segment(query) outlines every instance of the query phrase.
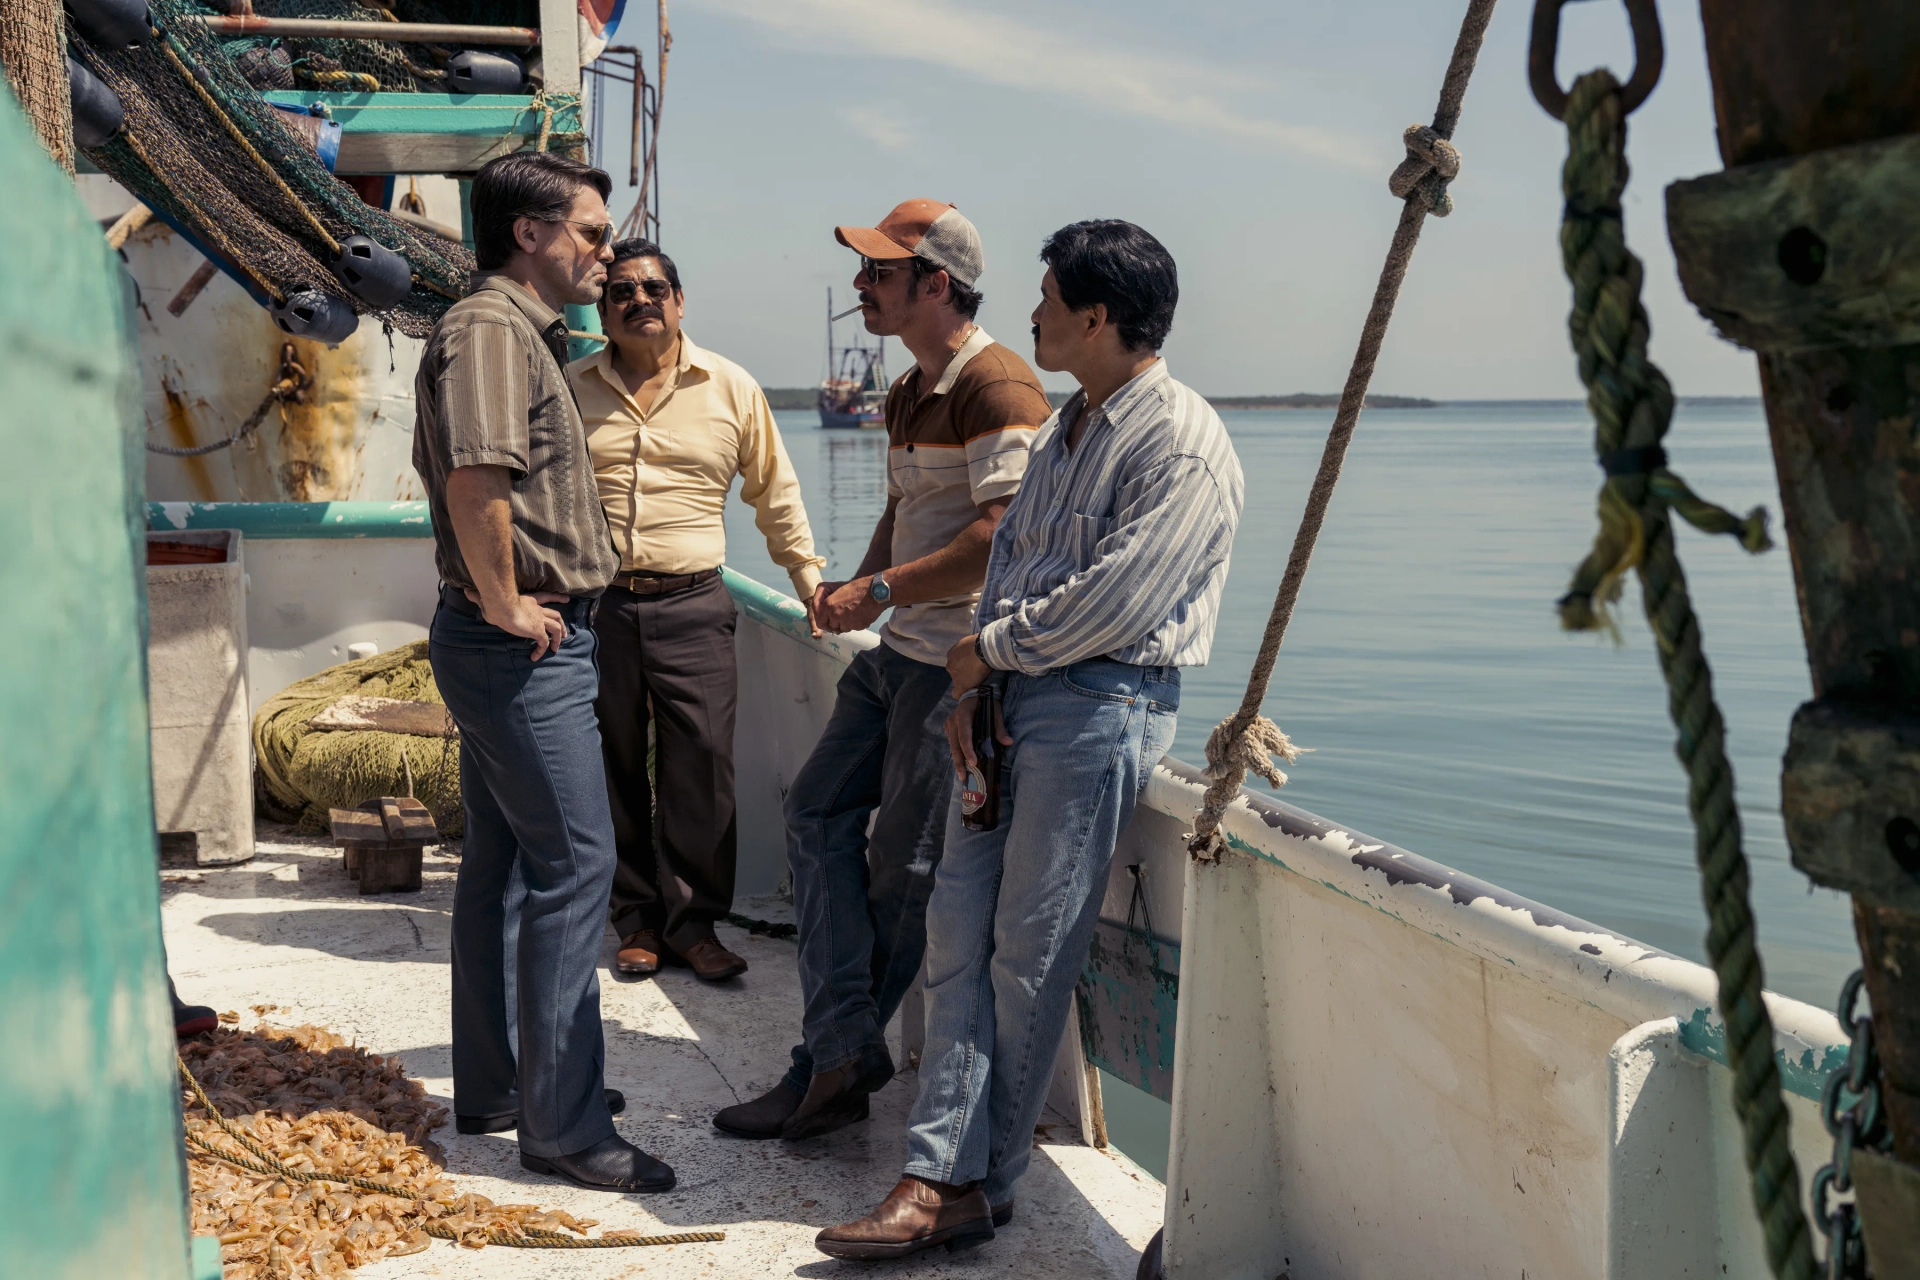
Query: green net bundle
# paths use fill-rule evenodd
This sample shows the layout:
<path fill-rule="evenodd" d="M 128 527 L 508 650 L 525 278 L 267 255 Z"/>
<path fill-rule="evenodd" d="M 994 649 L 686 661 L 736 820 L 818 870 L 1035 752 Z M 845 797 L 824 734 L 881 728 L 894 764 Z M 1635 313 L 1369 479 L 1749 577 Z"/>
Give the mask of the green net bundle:
<path fill-rule="evenodd" d="M 374 314 L 405 334 L 423 338 L 452 301 L 465 293 L 475 261 L 463 246 L 408 227 L 365 203 L 351 187 L 332 176 L 315 152 L 255 90 L 220 39 L 207 28 L 173 19 L 212 11 L 189 0 L 151 0 L 152 17 L 163 33 L 143 48 L 103 50 L 70 31 L 69 49 L 120 98 L 126 125 L 112 141 L 86 152 L 96 165 L 245 273 L 257 293 L 278 301 L 299 290 L 315 290 L 345 301 L 359 314 Z M 405 257 L 415 277 L 411 292 L 395 306 L 375 312 L 345 289 L 327 265 L 336 244 L 358 233 Z M 373 58 L 402 46 L 335 40 L 362 45 Z M 300 0 L 298 17 L 327 6 L 327 0 Z M 338 10 L 370 11 L 341 2 Z"/>
<path fill-rule="evenodd" d="M 458 739 L 372 731 L 315 730 L 309 722 L 344 696 L 357 695 L 442 704 L 429 663 L 425 639 L 371 657 L 342 663 L 290 685 L 264 702 L 253 717 L 257 804 L 264 817 L 295 823 L 309 833 L 329 830 L 328 808 L 351 808 L 382 795 L 406 795 L 410 775 L 413 794 L 430 810 L 441 833 L 455 837 L 463 832 Z"/>

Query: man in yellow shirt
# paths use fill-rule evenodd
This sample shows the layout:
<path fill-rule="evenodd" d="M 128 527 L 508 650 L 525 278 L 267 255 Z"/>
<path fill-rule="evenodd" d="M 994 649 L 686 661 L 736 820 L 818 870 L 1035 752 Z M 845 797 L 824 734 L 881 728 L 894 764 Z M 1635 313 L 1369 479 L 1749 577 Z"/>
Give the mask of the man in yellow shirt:
<path fill-rule="evenodd" d="M 725 558 L 724 504 L 737 476 L 773 560 L 788 571 L 800 600 L 811 601 L 825 559 L 816 555 L 796 476 L 765 397 L 755 380 L 736 364 L 692 344 L 680 327 L 685 302 L 676 266 L 654 243 L 633 238 L 616 244 L 600 309 L 609 342 L 600 353 L 573 362 L 567 370 L 584 420 L 597 486 L 621 567 L 601 601 L 595 624 L 601 643 L 598 711 L 618 855 L 609 915 L 622 940 L 616 963 L 623 974 L 650 975 L 663 963 L 688 965 L 699 978 L 717 982 L 744 973 L 748 964 L 717 941 L 712 925 L 731 909 L 736 867 L 733 737 L 737 696 L 734 642 L 736 611 L 718 570 Z M 647 772 L 649 712 L 653 723 L 658 812 Z"/>

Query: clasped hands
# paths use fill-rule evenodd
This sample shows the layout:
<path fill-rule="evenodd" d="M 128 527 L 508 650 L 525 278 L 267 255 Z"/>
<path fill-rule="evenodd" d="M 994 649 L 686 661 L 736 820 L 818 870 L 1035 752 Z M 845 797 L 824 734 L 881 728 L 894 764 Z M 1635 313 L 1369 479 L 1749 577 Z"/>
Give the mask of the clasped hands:
<path fill-rule="evenodd" d="M 842 633 L 868 628 L 888 606 L 872 599 L 870 592 L 871 575 L 842 582 L 823 582 L 817 587 L 808 605 L 813 637 L 819 637 L 824 632 Z"/>

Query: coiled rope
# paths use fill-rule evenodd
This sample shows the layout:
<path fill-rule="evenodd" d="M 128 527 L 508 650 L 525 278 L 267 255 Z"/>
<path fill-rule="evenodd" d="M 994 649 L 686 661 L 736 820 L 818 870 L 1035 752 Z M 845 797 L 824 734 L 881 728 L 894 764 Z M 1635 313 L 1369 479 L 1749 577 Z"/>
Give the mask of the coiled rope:
<path fill-rule="evenodd" d="M 1410 126 L 1402 136 L 1408 156 L 1389 178 L 1389 190 L 1404 202 L 1282 580 L 1239 709 L 1213 729 L 1206 747 L 1207 770 L 1212 778 L 1189 840 L 1189 853 L 1204 861 L 1216 861 L 1225 846 L 1217 828 L 1227 807 L 1239 794 L 1249 770 L 1280 787 L 1288 780 L 1273 758 L 1292 764 L 1302 752 L 1274 722 L 1260 713 L 1272 672 L 1350 443 L 1414 248 L 1427 215 L 1446 217 L 1453 207 L 1447 187 L 1459 171 L 1460 157 L 1450 141 L 1459 119 L 1463 100 L 1496 0 L 1470 0 L 1450 60 L 1431 126 Z"/>
<path fill-rule="evenodd" d="M 185 1063 L 176 1055 L 177 1068 L 186 1085 L 220 1130 L 257 1159 L 250 1160 L 214 1146 L 195 1134 L 188 1134 L 186 1141 L 204 1155 L 255 1173 L 302 1183 L 323 1182 L 337 1184 L 418 1204 L 437 1204 L 414 1191 L 354 1176 L 313 1173 L 292 1168 L 258 1145 L 251 1137 L 223 1117 Z M 647 1236 L 617 1232 L 592 1238 L 570 1236 L 550 1229 L 529 1227 L 515 1232 L 492 1228 L 485 1230 L 486 1243 L 508 1247 L 582 1249 L 652 1246 L 724 1241 L 726 1233 L 715 1230 Z M 419 1228 L 429 1236 L 456 1241 L 469 1240 L 482 1233 L 472 1229 L 465 1231 L 429 1218 Z"/>
<path fill-rule="evenodd" d="M 1662 441 L 1670 422 L 1674 398 L 1666 377 L 1647 359 L 1648 317 L 1640 301 L 1643 264 L 1626 248 L 1620 200 L 1627 182 L 1625 112 L 1619 81 L 1600 69 L 1575 82 L 1565 112 L 1570 149 L 1564 169 L 1563 261 L 1575 294 L 1569 330 L 1596 425 L 1595 450 L 1607 475 L 1599 499 L 1600 532 L 1559 607 L 1563 626 L 1575 631 L 1609 626 L 1605 605 L 1618 597 L 1622 577 L 1630 568 L 1638 574 L 1676 729 L 1676 752 L 1689 777 L 1688 800 L 1709 925 L 1705 946 L 1717 979 L 1753 1200 L 1764 1228 L 1769 1264 L 1775 1276 L 1812 1280 L 1816 1273 L 1766 1007 L 1732 774 L 1724 743 L 1724 726 L 1675 545 L 1670 510 L 1708 532 L 1735 534 L 1750 552 L 1768 547 L 1764 511 L 1739 518 L 1699 498 L 1666 469 Z"/>

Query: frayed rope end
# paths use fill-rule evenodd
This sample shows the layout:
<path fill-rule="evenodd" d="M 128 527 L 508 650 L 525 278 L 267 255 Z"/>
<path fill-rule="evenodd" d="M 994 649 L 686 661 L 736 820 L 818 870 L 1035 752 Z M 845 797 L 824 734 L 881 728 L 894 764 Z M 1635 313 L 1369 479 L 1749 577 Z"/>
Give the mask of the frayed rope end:
<path fill-rule="evenodd" d="M 1255 717 L 1239 735 L 1233 733 L 1233 716 L 1223 720 L 1211 733 L 1205 749 L 1208 774 L 1215 778 L 1224 777 L 1236 765 L 1244 772 L 1258 775 L 1277 788 L 1287 784 L 1287 775 L 1273 763 L 1275 756 L 1289 765 L 1295 763 L 1300 755 L 1313 750 L 1298 746 L 1269 718 L 1262 715 Z"/>
<path fill-rule="evenodd" d="M 1774 545 L 1770 537 L 1768 511 L 1763 507 L 1754 507 L 1741 522 L 1738 535 L 1741 546 L 1750 553 L 1757 554 L 1771 549 Z"/>

